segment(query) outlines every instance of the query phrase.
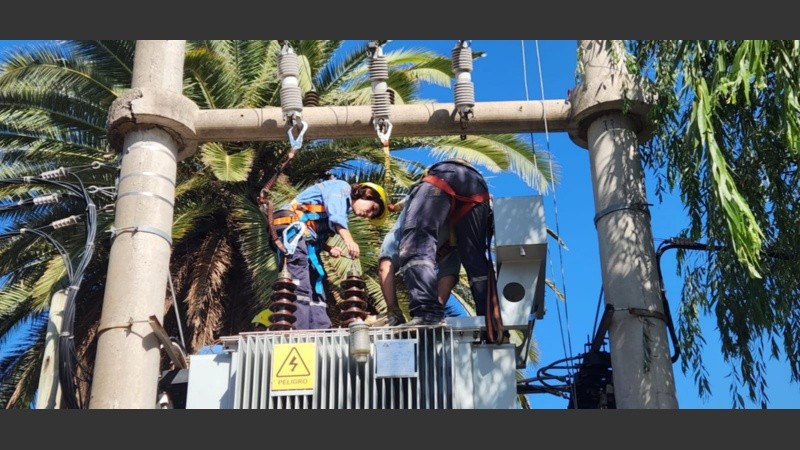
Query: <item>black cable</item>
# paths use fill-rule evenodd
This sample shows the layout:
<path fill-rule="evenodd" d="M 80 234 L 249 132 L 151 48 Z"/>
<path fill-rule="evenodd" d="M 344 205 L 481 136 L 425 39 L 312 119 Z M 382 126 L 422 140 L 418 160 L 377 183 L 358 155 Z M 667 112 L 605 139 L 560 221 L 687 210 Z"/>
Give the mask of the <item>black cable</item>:
<path fill-rule="evenodd" d="M 601 285 L 600 292 L 599 294 L 597 307 L 593 326 L 594 334 L 596 334 L 598 330 L 598 321 L 600 309 L 600 304 L 604 302 L 602 301 L 604 292 L 602 284 Z"/>
<path fill-rule="evenodd" d="M 680 357 L 680 347 L 678 339 L 666 294 L 666 291 L 661 268 L 661 257 L 665 251 L 677 248 L 699 250 L 706 250 L 719 249 L 720 247 L 709 246 L 705 244 L 694 242 L 684 238 L 671 238 L 662 242 L 659 246 L 656 252 L 657 266 L 657 272 L 659 280 L 662 305 L 666 319 L 666 323 L 674 351 L 670 362 L 675 363 Z"/>
<path fill-rule="evenodd" d="M 567 398 L 566 392 L 570 392 L 573 388 L 572 380 L 573 376 L 570 371 L 576 368 L 574 364 L 560 365 L 562 363 L 573 361 L 582 358 L 582 355 L 578 355 L 561 359 L 539 369 L 536 377 L 522 379 L 517 381 L 517 394 L 528 394 L 545 393 L 559 396 L 563 398 Z M 568 371 L 567 375 L 556 375 L 550 374 L 547 372 L 558 369 Z M 558 380 L 563 382 L 563 385 L 554 385 L 548 382 L 548 380 Z M 530 383 L 536 383 L 540 383 L 539 387 Z"/>

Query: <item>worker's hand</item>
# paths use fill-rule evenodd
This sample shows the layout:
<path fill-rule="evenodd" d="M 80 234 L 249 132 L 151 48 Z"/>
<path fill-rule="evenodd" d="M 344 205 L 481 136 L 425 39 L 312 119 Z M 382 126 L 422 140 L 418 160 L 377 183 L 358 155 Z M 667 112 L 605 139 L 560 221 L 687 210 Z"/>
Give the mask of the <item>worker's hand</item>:
<path fill-rule="evenodd" d="M 355 259 L 359 258 L 360 254 L 360 250 L 358 244 L 354 243 L 356 242 L 352 240 L 348 240 L 347 239 L 346 244 L 348 248 L 348 252 L 349 256 L 353 259 Z"/>
<path fill-rule="evenodd" d="M 342 254 L 342 250 L 338 247 L 329 247 L 328 251 L 331 257 L 337 258 L 341 256 Z"/>

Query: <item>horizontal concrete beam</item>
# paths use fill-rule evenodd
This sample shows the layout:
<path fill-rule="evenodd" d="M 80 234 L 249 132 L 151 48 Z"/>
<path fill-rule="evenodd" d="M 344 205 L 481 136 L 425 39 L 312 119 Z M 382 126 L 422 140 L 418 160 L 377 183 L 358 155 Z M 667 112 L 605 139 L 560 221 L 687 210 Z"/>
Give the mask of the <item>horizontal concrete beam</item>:
<path fill-rule="evenodd" d="M 422 103 L 391 106 L 389 121 L 393 124 L 390 137 L 461 135 L 475 135 L 553 131 L 568 131 L 571 104 L 564 100 L 536 101 L 477 102 L 473 109 L 474 115 L 469 119 L 464 130 L 453 103 Z M 288 140 L 288 129 L 280 107 L 242 109 L 199 110 L 194 123 L 197 142 Z M 308 125 L 304 139 L 364 138 L 378 137 L 372 122 L 372 110 L 370 105 L 360 106 L 335 106 L 303 107 L 302 118 Z"/>

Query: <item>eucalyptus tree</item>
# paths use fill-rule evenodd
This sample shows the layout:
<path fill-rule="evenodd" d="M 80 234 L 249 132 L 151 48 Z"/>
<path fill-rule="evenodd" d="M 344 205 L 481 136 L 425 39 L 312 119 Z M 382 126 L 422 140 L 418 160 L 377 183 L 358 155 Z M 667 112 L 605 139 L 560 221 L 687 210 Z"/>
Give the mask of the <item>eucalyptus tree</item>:
<path fill-rule="evenodd" d="M 98 203 L 97 236 L 92 260 L 83 275 L 77 296 L 74 334 L 79 363 L 75 375 L 80 395 L 88 393 L 100 309 L 103 298 L 113 215 L 113 191 L 119 158 L 111 152 L 106 133 L 106 116 L 111 103 L 130 86 L 135 45 L 134 41 L 68 41 L 48 44 L 14 54 L 0 68 L 0 144 L 4 178 L 20 178 L 62 167 L 73 177 L 79 172 Z M 289 142 L 213 142 L 201 144 L 195 154 L 178 165 L 170 280 L 165 297 L 164 327 L 192 352 L 220 337 L 247 329 L 253 314 L 270 303 L 271 286 L 278 274 L 276 255 L 270 248 L 265 216 L 258 207 L 256 196 L 287 156 Z M 278 41 L 188 41 L 184 71 L 184 95 L 203 109 L 280 107 L 280 80 L 277 61 L 281 45 Z M 278 178 L 269 195 L 279 205 L 319 179 L 334 176 L 351 181 L 391 182 L 387 190 L 401 193 L 420 175 L 422 167 L 413 161 L 386 156 L 376 138 L 307 141 Z M 0 296 L 0 342 L 26 318 L 48 312 L 50 296 L 68 281 L 65 258 L 41 240 L 18 237 L 0 240 L 0 273 L 9 276 Z M 320 105 L 349 105 L 370 104 L 367 41 L 348 52 L 342 52 L 342 41 L 289 41 L 300 62 L 299 84 L 303 92 L 315 91 Z M 492 171 L 509 170 L 543 193 L 554 178 L 548 156 L 532 149 L 530 144 L 513 135 L 460 138 L 456 137 L 410 138 L 392 140 L 392 150 L 414 147 L 428 148 L 436 156 L 460 156 Z M 426 50 L 398 50 L 385 53 L 390 68 L 388 83 L 396 103 L 418 102 L 422 82 L 448 86 L 453 75 L 450 59 Z M 28 407 L 36 389 L 44 337 L 44 323 L 40 320 L 16 355 L 0 364 L 0 407 Z M 13 226 L 35 226 L 82 208 L 80 201 L 3 213 Z M 375 279 L 377 254 L 365 251 L 357 264 L 367 283 L 370 311 L 379 312 L 386 308 Z M 376 249 L 392 221 L 378 228 L 356 217 L 350 230 L 363 249 Z M 350 267 L 341 259 L 324 261 L 331 274 L 328 288 L 337 299 L 337 286 Z M 57 235 L 69 255 L 81 255 L 85 234 Z M 34 194 L 17 185 L 0 185 L 1 197 L 28 197 Z"/>
<path fill-rule="evenodd" d="M 701 398 L 711 391 L 700 353 L 710 335 L 698 325 L 704 313 L 716 315 L 723 358 L 731 366 L 731 389 L 733 407 L 744 407 L 745 397 L 766 407 L 769 402 L 766 392 L 765 365 L 768 358 L 786 358 L 791 382 L 800 382 L 800 262 L 797 232 L 800 221 L 800 98 L 800 41 L 675 41 L 630 41 L 629 70 L 651 79 L 659 97 L 651 113 L 656 136 L 642 147 L 644 162 L 657 172 L 657 194 L 677 189 L 687 211 L 690 224 L 680 235 L 689 242 L 678 241 L 678 272 L 685 277 L 679 310 L 681 369 L 693 372 Z"/>

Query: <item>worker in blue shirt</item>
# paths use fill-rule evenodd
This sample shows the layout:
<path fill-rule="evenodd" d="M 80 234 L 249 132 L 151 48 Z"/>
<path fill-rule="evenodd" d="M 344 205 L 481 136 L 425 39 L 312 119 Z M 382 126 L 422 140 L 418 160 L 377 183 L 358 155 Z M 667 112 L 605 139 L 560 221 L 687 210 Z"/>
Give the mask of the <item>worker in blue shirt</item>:
<path fill-rule="evenodd" d="M 272 243 L 279 249 L 279 265 L 283 265 L 285 257 L 287 269 L 297 287 L 295 291 L 296 296 L 293 329 L 328 329 L 331 324 L 323 287 L 325 273 L 319 255 L 322 250 L 328 251 L 332 257 L 339 257 L 343 253 L 340 248 L 327 246 L 327 240 L 337 233 L 343 240 L 349 255 L 353 260 L 360 257 L 360 249 L 348 230 L 348 216 L 351 212 L 357 216 L 367 218 L 375 225 L 383 223 L 387 214 L 387 200 L 385 190 L 380 186 L 370 182 L 350 184 L 343 180 L 334 179 L 320 182 L 304 190 L 290 202 L 274 213 L 272 224 L 274 230 L 279 238 L 287 230 L 283 242 L 277 241 Z"/>

